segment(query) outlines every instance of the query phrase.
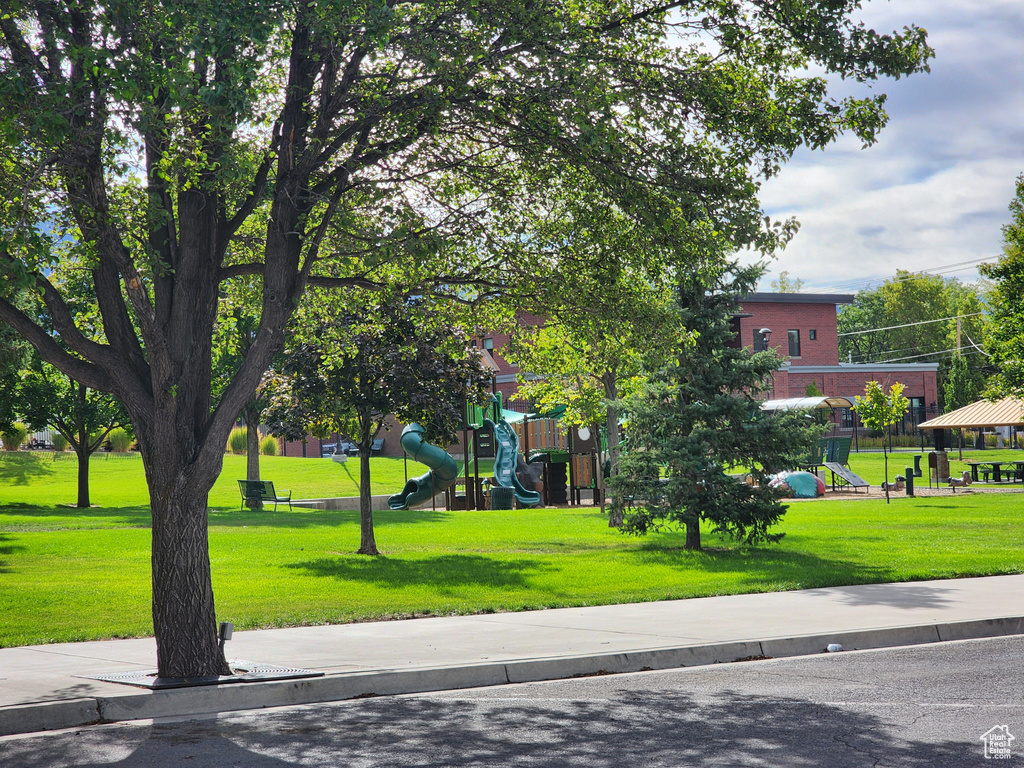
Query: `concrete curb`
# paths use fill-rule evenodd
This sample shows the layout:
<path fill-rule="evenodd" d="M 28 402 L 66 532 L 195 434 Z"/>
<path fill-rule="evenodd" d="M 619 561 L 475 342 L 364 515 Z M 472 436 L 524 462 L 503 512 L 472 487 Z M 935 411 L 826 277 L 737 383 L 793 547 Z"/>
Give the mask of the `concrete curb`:
<path fill-rule="evenodd" d="M 337 674 L 316 678 L 184 688 L 120 696 L 89 697 L 0 708 L 0 736 L 79 727 L 94 724 L 329 702 L 373 696 L 386 696 L 643 671 L 673 669 L 759 659 L 792 657 L 824 653 L 830 643 L 839 643 L 845 651 L 875 649 L 1024 634 L 1024 616 L 911 626 L 905 626 L 691 646 L 655 648 L 618 653 L 527 659 L 498 663 Z"/>

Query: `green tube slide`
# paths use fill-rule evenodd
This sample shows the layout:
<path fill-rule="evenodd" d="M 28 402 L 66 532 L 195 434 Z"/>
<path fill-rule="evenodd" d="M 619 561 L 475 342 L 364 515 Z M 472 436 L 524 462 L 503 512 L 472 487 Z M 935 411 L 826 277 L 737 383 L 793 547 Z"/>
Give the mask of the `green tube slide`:
<path fill-rule="evenodd" d="M 459 470 L 454 458 L 441 448 L 424 441 L 422 436 L 425 430 L 422 426 L 416 423 L 410 423 L 401 434 L 400 443 L 404 451 L 410 458 L 432 468 L 427 473 L 417 478 L 409 479 L 401 492 L 389 497 L 389 507 L 394 510 L 405 509 L 424 503 L 451 485 L 458 476 Z"/>
<path fill-rule="evenodd" d="M 493 430 L 495 450 L 494 467 L 494 479 L 496 484 L 506 488 L 511 487 L 517 500 L 522 504 L 532 506 L 540 504 L 541 496 L 538 492 L 526 489 L 520 482 L 515 472 L 519 453 L 519 440 L 511 425 L 503 418 L 496 423 L 486 418 L 483 425 Z"/>

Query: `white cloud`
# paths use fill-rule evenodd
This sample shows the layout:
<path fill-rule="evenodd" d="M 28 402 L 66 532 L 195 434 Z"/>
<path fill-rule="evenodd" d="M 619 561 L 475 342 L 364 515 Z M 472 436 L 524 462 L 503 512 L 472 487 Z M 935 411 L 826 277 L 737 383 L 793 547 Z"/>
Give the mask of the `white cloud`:
<path fill-rule="evenodd" d="M 804 280 L 809 290 L 834 288 L 852 292 L 869 280 L 891 276 L 897 268 L 924 270 L 998 255 L 1016 176 L 1024 171 L 1024 58 L 1020 54 L 1020 41 L 1024 36 L 1024 2 L 929 0 L 889 3 L 874 1 L 865 5 L 863 20 L 883 32 L 912 22 L 927 29 L 936 54 L 930 73 L 875 86 L 888 95 L 890 122 L 875 146 L 864 150 L 849 136 L 823 152 L 801 151 L 780 175 L 765 184 L 761 198 L 768 213 L 777 218 L 795 215 L 802 223 L 801 232 L 772 265 L 763 287 L 783 269 Z M 949 274 L 967 280 L 975 279 L 973 268 Z"/>

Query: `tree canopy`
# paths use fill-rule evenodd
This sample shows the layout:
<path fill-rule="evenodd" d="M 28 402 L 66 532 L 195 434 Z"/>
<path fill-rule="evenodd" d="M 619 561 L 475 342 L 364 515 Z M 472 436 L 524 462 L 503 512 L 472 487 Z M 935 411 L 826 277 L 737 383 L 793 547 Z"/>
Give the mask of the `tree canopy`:
<path fill-rule="evenodd" d="M 835 99 L 828 93 L 826 74 L 862 81 L 922 71 L 932 55 L 921 28 L 880 35 L 852 19 L 860 0 L 596 0 L 580 3 L 526 0 L 356 0 L 336 2 L 197 0 L 121 2 L 10 0 L 0 15 L 0 268 L 4 284 L 34 290 L 44 300 L 62 344 L 0 291 L 0 316 L 37 348 L 41 357 L 92 389 L 113 393 L 128 410 L 146 467 L 153 514 L 153 614 L 160 676 L 194 678 L 229 672 L 217 639 L 207 540 L 207 493 L 220 472 L 227 433 L 285 340 L 285 329 L 309 285 L 378 287 L 382 271 L 405 274 L 411 289 L 470 303 L 501 291 L 518 271 L 547 269 L 545 253 L 531 253 L 529 233 L 507 233 L 497 226 L 499 213 L 529 204 L 517 168 L 555 179 L 567 168 L 587 172 L 616 206 L 674 248 L 679 260 L 710 258 L 746 246 L 772 249 L 788 231 L 765 220 L 757 200 L 758 179 L 775 174 L 798 146 L 823 147 L 847 130 L 869 144 L 885 122 L 882 94 Z M 249 349 L 217 401 L 213 398 L 212 343 L 221 284 L 237 275 L 256 275 L 261 283 L 259 324 Z M 52 264 L 71 261 L 90 273 L 103 332 L 99 338 L 79 328 L 63 294 L 47 277 Z"/>
<path fill-rule="evenodd" d="M 1009 207 L 1012 215 L 1011 222 L 1003 227 L 1004 252 L 996 265 L 982 265 L 981 273 L 995 282 L 989 296 L 992 311 L 991 330 L 986 346 L 995 372 L 988 383 L 988 394 L 992 397 L 1003 397 L 1009 395 L 1024 396 L 1024 173 L 1017 178 L 1015 195 Z"/>
<path fill-rule="evenodd" d="M 360 554 L 378 555 L 373 526 L 370 467 L 371 447 L 390 415 L 405 423 L 418 422 L 426 439 L 443 444 L 455 443 L 457 431 L 463 424 L 467 402 L 482 406 L 490 379 L 464 334 L 425 302 L 393 295 L 376 297 L 360 306 L 350 306 L 343 314 L 335 314 L 328 303 L 300 314 L 278 373 L 269 378 L 265 388 L 269 395 L 267 423 L 275 433 L 299 440 L 310 432 L 321 437 L 338 432 L 354 440 L 360 449 L 360 497 L 361 533 Z"/>
<path fill-rule="evenodd" d="M 736 344 L 733 322 L 737 300 L 753 291 L 760 270 L 733 267 L 681 275 L 677 295 L 677 312 L 691 342 L 652 373 L 640 394 L 624 401 L 627 440 L 620 475 L 611 479 L 622 495 L 635 499 L 632 508 L 625 510 L 624 531 L 641 534 L 663 526 L 684 528 L 687 549 L 701 549 L 701 522 L 709 522 L 714 530 L 748 543 L 777 540 L 781 536 L 768 532 L 786 511 L 774 489 L 769 486 L 768 475 L 797 465 L 823 430 L 800 411 L 763 412 L 758 401 L 774 386 L 772 377 L 782 360 L 774 350 L 752 353 Z M 726 473 L 741 468 L 749 470 L 757 481 L 753 486 L 738 481 Z"/>
<path fill-rule="evenodd" d="M 987 322 L 979 286 L 964 284 L 953 278 L 897 270 L 896 276 L 877 288 L 858 292 L 852 304 L 842 307 L 838 315 L 838 324 L 840 358 L 858 363 L 913 362 L 935 362 L 939 364 L 938 385 L 943 397 L 942 405 L 947 411 L 958 406 L 945 394 L 980 389 L 990 370 L 989 360 L 981 353 L 987 332 Z M 957 354 L 961 355 L 961 366 L 958 370 L 956 390 L 946 388 L 946 380 Z"/>

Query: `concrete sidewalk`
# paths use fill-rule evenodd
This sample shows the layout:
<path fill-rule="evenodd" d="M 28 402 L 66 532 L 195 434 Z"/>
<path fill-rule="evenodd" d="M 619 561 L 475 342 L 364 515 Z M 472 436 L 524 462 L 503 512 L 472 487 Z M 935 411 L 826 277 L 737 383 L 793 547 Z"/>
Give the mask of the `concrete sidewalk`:
<path fill-rule="evenodd" d="M 317 670 L 326 674 L 314 678 L 229 684 L 156 691 L 81 677 L 155 668 L 155 645 L 152 639 L 107 641 L 0 649 L 0 735 L 82 726 L 91 723 L 195 714 L 337 700 L 369 695 L 386 695 L 553 679 L 607 672 L 625 672 L 820 653 L 832 642 L 848 650 L 897 646 L 1024 633 L 1024 575 L 842 587 L 637 604 L 259 631 L 237 632 L 227 646 L 227 657 L 285 667 Z"/>

